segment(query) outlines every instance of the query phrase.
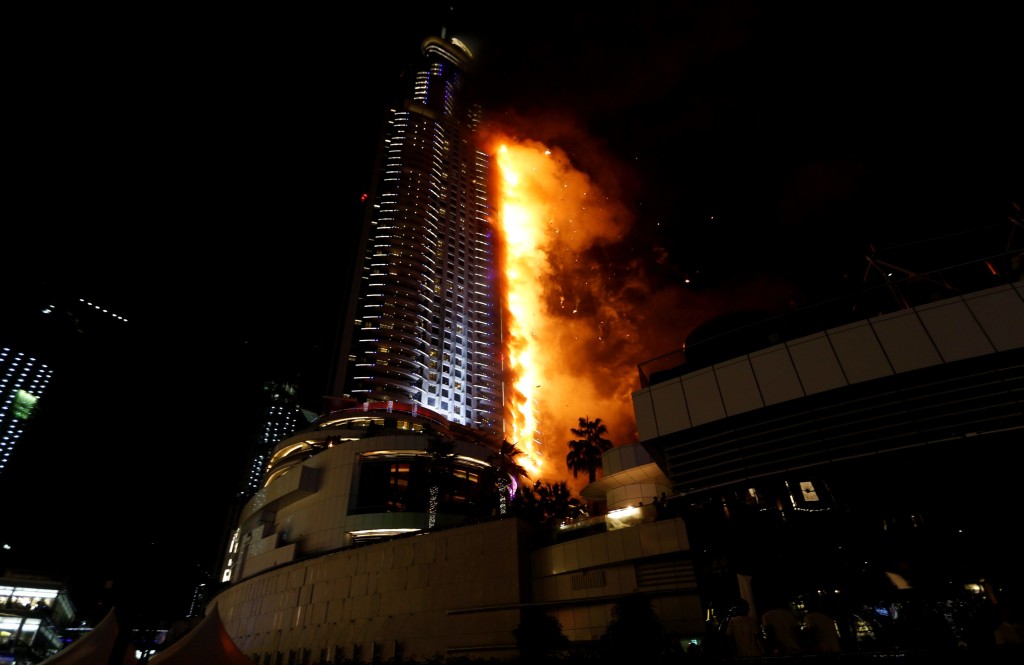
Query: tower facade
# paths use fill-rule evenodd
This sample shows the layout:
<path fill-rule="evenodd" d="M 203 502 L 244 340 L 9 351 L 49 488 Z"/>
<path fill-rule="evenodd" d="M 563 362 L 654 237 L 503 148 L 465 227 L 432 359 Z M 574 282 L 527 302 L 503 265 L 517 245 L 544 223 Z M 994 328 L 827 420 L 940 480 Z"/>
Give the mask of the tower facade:
<path fill-rule="evenodd" d="M 473 53 L 458 40 L 429 37 L 422 44 L 422 58 L 408 81 L 403 103 L 388 112 L 378 151 L 376 171 L 366 207 L 353 288 L 343 328 L 332 395 L 361 403 L 393 401 L 423 406 L 451 421 L 501 436 L 503 405 L 500 351 L 500 307 L 493 212 L 490 194 L 490 158 L 479 143 L 480 109 L 468 99 L 467 81 Z"/>
<path fill-rule="evenodd" d="M 52 371 L 46 364 L 23 352 L 13 348 L 0 346 L 0 472 L 5 467 L 15 444 L 21 436 L 26 422 L 31 415 L 37 402 L 52 377 Z"/>
<path fill-rule="evenodd" d="M 251 459 L 246 475 L 239 490 L 239 495 L 246 499 L 252 497 L 262 486 L 272 451 L 277 444 L 303 426 L 308 424 L 308 420 L 296 400 L 296 387 L 292 384 L 275 381 L 267 381 L 263 387 L 264 403 L 262 413 L 262 418 L 253 448 Z"/>
<path fill-rule="evenodd" d="M 34 419 L 41 413 L 37 408 L 46 392 L 45 402 L 50 413 L 49 419 L 71 417 L 67 409 L 73 404 L 52 402 L 54 391 L 59 402 L 61 391 L 73 393 L 76 388 L 68 383 L 76 374 L 88 376 L 89 390 L 102 390 L 98 379 L 116 381 L 109 360 L 117 357 L 112 351 L 122 345 L 128 320 L 114 310 L 64 291 L 45 282 L 27 282 L 23 288 L 12 289 L 5 306 L 12 315 L 0 327 L 0 476 L 9 462 L 16 443 L 32 429 Z M 55 373 L 60 377 L 57 388 L 49 388 Z"/>

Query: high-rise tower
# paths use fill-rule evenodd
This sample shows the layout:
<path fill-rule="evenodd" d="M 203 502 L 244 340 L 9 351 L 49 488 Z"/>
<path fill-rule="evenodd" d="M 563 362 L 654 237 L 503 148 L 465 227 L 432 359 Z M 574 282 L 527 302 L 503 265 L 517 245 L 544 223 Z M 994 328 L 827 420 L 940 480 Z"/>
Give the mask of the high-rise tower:
<path fill-rule="evenodd" d="M 388 111 L 378 150 L 376 172 L 368 198 L 352 293 L 342 332 L 332 395 L 365 403 L 394 401 L 422 405 L 454 422 L 501 436 L 503 405 L 500 352 L 501 331 L 493 211 L 489 193 L 490 156 L 478 145 L 479 108 L 468 99 L 467 80 L 473 55 L 459 39 L 429 38 L 422 43 L 422 59 L 409 79 L 403 104 Z"/>
<path fill-rule="evenodd" d="M 23 431 L 25 422 L 31 415 L 35 405 L 52 376 L 52 370 L 45 364 L 21 351 L 0 345 L 0 471 L 6 466 L 12 450 Z"/>
<path fill-rule="evenodd" d="M 309 422 L 309 418 L 296 401 L 296 388 L 293 384 L 276 381 L 266 381 L 263 386 L 263 394 L 264 402 L 261 414 L 262 418 L 254 444 L 247 473 L 238 492 L 239 497 L 247 499 L 254 495 L 261 488 L 273 448 L 281 441 Z"/>
<path fill-rule="evenodd" d="M 114 375 L 107 361 L 117 356 L 111 350 L 122 345 L 128 320 L 116 311 L 85 299 L 47 282 L 29 282 L 9 294 L 6 313 L 13 313 L 0 327 L 0 473 L 9 464 L 16 443 L 31 429 L 40 412 L 36 406 L 47 403 L 51 427 L 57 418 L 69 418 L 69 408 L 78 406 L 82 400 L 66 400 L 60 405 L 61 395 L 75 394 L 71 382 L 76 373 L 87 376 L 90 388 L 101 391 L 101 381 Z M 48 388 L 56 374 L 56 388 Z M 7 475 L 3 482 L 7 483 L 13 480 Z M 94 370 L 100 377 L 88 374 Z M 57 402 L 52 402 L 55 389 Z"/>

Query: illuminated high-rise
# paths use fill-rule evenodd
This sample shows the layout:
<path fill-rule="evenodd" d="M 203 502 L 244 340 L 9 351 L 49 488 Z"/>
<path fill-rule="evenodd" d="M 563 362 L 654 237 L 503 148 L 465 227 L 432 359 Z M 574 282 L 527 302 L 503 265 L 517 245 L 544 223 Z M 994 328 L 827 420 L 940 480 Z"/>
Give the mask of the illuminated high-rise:
<path fill-rule="evenodd" d="M 263 396 L 265 401 L 261 414 L 262 418 L 254 441 L 251 459 L 246 475 L 239 490 L 239 496 L 245 498 L 253 496 L 261 487 L 274 446 L 301 427 L 308 424 L 309 418 L 297 403 L 295 394 L 296 389 L 293 384 L 274 381 L 268 381 L 263 386 Z"/>
<path fill-rule="evenodd" d="M 22 435 L 25 425 L 52 376 L 52 371 L 46 364 L 18 349 L 0 346 L 0 472 L 5 467 L 15 444 Z"/>
<path fill-rule="evenodd" d="M 109 345 L 121 344 L 128 320 L 119 313 L 102 305 L 64 293 L 44 283 L 29 283 L 11 292 L 4 305 L 13 315 L 0 326 L 0 473 L 10 463 L 15 444 L 28 434 L 40 412 L 37 408 L 52 398 L 44 396 L 55 376 L 66 388 L 73 366 L 88 359 L 103 363 Z M 65 415 L 48 406 L 51 420 Z"/>
<path fill-rule="evenodd" d="M 457 39 L 428 38 L 422 43 L 422 61 L 408 81 L 404 102 L 389 110 L 380 141 L 375 179 L 365 203 L 365 217 L 351 298 L 343 327 L 332 394 L 362 403 L 391 401 L 424 406 L 456 423 L 497 435 L 501 434 L 503 406 L 500 352 L 500 312 L 489 184 L 490 158 L 477 142 L 481 113 L 468 94 L 468 73 L 473 59 L 469 48 Z"/>

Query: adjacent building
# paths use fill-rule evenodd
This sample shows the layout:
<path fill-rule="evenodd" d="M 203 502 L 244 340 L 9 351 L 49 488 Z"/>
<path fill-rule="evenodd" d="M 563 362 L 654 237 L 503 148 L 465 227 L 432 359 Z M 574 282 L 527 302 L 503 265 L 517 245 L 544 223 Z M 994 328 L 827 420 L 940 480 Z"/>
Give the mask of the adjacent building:
<path fill-rule="evenodd" d="M 21 439 L 54 379 L 55 373 L 67 375 L 71 365 L 103 357 L 104 344 L 119 344 L 127 328 L 127 319 L 115 310 L 83 298 L 70 298 L 43 283 L 28 283 L 12 289 L 4 307 L 14 313 L 0 330 L 0 483 L 17 442 Z"/>
<path fill-rule="evenodd" d="M 1024 284 L 1017 273 L 994 270 L 992 260 L 973 263 L 981 288 L 907 302 L 865 319 L 849 317 L 865 299 L 845 299 L 733 333 L 734 352 L 725 338 L 718 338 L 716 351 L 688 349 L 641 365 L 643 388 L 632 395 L 640 440 L 665 474 L 690 533 L 705 606 L 720 619 L 740 595 L 759 613 L 783 603 L 800 612 L 809 604 L 823 605 L 843 620 L 844 638 L 850 648 L 901 641 L 904 648 L 932 646 L 913 640 L 933 629 L 962 644 L 981 605 L 1018 602 L 1023 577 L 1004 539 L 1012 524 L 1020 471 L 1006 457 L 1024 438 Z M 939 283 L 935 273 L 897 284 L 912 289 L 922 282 Z M 897 639 L 899 619 L 921 621 Z M 848 322 L 816 328 L 814 321 L 837 321 L 842 310 Z M 878 299 L 889 287 L 866 294 Z"/>
<path fill-rule="evenodd" d="M 39 663 L 65 648 L 65 632 L 71 629 L 75 616 L 75 609 L 69 598 L 63 584 L 43 576 L 7 571 L 0 578 L 0 663 Z"/>
<path fill-rule="evenodd" d="M 38 401 L 42 396 L 52 376 L 52 370 L 47 364 L 15 347 L 0 346 L 0 472 L 2 472 Z"/>
<path fill-rule="evenodd" d="M 261 420 L 253 443 L 251 460 L 247 472 L 239 490 L 239 498 L 247 499 L 255 494 L 262 487 L 271 454 L 276 444 L 310 422 L 307 413 L 298 403 L 296 396 L 296 386 L 291 383 L 276 381 L 266 381 L 263 386 L 261 413 Z"/>

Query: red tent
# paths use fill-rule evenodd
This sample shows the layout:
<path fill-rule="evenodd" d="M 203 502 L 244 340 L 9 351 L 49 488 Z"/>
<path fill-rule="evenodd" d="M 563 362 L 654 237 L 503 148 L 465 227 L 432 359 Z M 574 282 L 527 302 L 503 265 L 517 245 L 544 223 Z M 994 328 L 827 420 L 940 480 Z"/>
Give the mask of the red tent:
<path fill-rule="evenodd" d="M 165 649 L 149 659 L 150 665 L 256 665 L 253 661 L 242 653 L 226 631 L 216 606 L 214 606 L 197 626 Z"/>

